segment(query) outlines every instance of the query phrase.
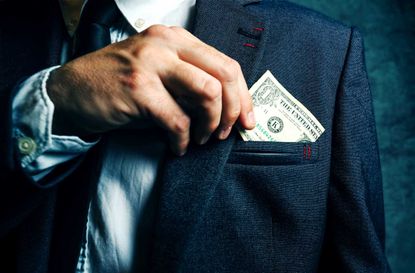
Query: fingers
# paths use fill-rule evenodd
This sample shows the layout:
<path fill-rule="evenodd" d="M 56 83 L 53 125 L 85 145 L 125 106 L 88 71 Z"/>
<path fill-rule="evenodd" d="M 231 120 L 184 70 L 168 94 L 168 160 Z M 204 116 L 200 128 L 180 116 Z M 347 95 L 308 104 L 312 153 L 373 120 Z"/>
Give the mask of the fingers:
<path fill-rule="evenodd" d="M 244 79 L 238 83 L 242 85 L 243 86 L 239 87 L 239 95 L 241 106 L 241 112 L 239 118 L 239 123 L 245 127 L 246 129 L 250 130 L 255 128 L 256 122 L 253 109 L 252 97 L 249 93 L 246 83 L 245 79 Z"/>
<path fill-rule="evenodd" d="M 195 42 L 200 42 L 202 41 L 185 29 L 180 27 L 174 26 L 172 26 L 169 28 L 179 35 L 181 35 L 181 36 L 191 40 Z"/>
<path fill-rule="evenodd" d="M 161 81 L 155 80 L 143 87 L 149 95 L 137 94 L 137 104 L 142 106 L 141 112 L 146 114 L 151 118 L 160 126 L 168 131 L 168 135 L 169 137 L 171 150 L 177 155 L 181 156 L 185 154 L 190 140 L 190 118 L 180 107 L 164 87 Z"/>
<path fill-rule="evenodd" d="M 185 106 L 192 113 L 196 122 L 194 124 L 194 137 L 197 143 L 201 144 L 205 144 L 211 135 L 217 128 L 221 120 L 222 104 L 222 87 L 219 81 L 204 71 L 188 63 L 179 60 L 177 64 L 173 66 L 170 66 L 173 70 L 167 70 L 164 75 L 161 76 L 163 82 L 175 97 L 176 101 L 180 101 L 184 102 Z"/>
<path fill-rule="evenodd" d="M 225 82 L 223 85 L 222 102 L 223 106 L 221 116 L 221 121 L 217 131 L 217 137 L 222 140 L 227 138 L 230 133 L 233 126 L 236 121 L 240 115 L 241 109 L 241 103 L 239 93 L 238 79 L 234 81 Z"/>
<path fill-rule="evenodd" d="M 172 148 L 177 154 L 183 154 L 189 142 L 190 116 L 192 120 L 192 131 L 195 141 L 200 144 L 205 144 L 213 133 L 220 139 L 227 138 L 235 122 L 239 122 L 242 128 L 251 129 L 256 125 L 253 115 L 251 98 L 239 63 L 212 47 L 204 43 L 187 31 L 181 28 L 175 27 L 153 26 L 145 31 L 141 36 L 136 36 L 135 41 L 138 46 L 134 53 L 140 68 L 152 72 L 159 81 L 158 86 L 150 86 L 153 90 L 157 88 L 158 92 L 152 91 L 152 101 L 148 103 L 148 111 L 150 116 L 169 132 Z M 140 84 L 138 84 L 141 90 L 149 91 Z"/>
<path fill-rule="evenodd" d="M 251 98 L 241 69 L 239 63 L 224 54 L 209 46 L 201 42 L 185 30 L 174 29 L 179 33 L 185 37 L 184 41 L 177 50 L 180 58 L 184 61 L 190 63 L 213 76 L 220 81 L 222 88 L 223 106 L 221 122 L 219 126 L 218 133 L 219 138 L 223 139 L 227 137 L 235 121 L 239 118 L 240 125 L 244 128 L 249 129 L 254 128 L 255 124 L 252 108 Z"/>

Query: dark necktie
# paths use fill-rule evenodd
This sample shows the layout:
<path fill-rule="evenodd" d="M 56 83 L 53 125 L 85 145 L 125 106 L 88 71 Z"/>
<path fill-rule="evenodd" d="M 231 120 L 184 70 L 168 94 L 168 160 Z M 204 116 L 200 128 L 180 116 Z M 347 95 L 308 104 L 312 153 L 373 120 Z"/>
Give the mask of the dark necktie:
<path fill-rule="evenodd" d="M 120 11 L 113 0 L 88 0 L 83 9 L 79 24 L 75 34 L 73 53 L 72 58 L 76 58 L 85 54 L 95 51 L 108 45 L 111 43 L 110 28 L 120 16 Z"/>

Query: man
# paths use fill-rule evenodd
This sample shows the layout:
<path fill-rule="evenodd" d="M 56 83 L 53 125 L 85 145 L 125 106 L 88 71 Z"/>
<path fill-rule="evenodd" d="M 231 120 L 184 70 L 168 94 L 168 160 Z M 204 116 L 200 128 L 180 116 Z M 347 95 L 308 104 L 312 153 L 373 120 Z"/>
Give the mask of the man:
<path fill-rule="evenodd" d="M 88 10 L 98 10 L 103 4 L 86 3 L 73 44 L 64 34 L 58 4 L 53 0 L 40 3 L 21 3 L 1 2 L 1 51 L 2 153 L 1 231 L 2 263 L 8 272 L 61 272 L 88 271 L 82 264 L 85 257 L 94 272 L 134 271 L 153 272 L 388 272 L 384 249 L 383 199 L 371 98 L 364 66 L 362 41 L 359 33 L 313 12 L 282 1 L 197 1 L 191 34 L 183 29 L 161 26 L 151 27 L 136 37 L 131 32 L 114 31 L 120 19 L 139 30 L 146 22 L 129 20 L 123 1 L 116 1 L 122 15 L 97 28 L 110 30 L 112 45 L 102 48 L 86 49 L 84 39 L 93 36 L 86 30 Z M 255 125 L 245 80 L 250 87 L 266 70 L 270 70 L 286 88 L 314 114 L 326 130 L 315 143 L 261 142 L 243 142 L 232 129 L 235 122 L 249 130 Z M 133 188 L 119 190 L 119 186 L 131 185 L 138 176 L 138 185 L 150 184 L 150 188 L 136 192 L 144 195 L 129 203 Z M 147 180 L 141 168 L 147 164 L 157 173 Z M 139 234 L 129 231 L 125 219 L 141 219 L 130 224 Z M 172 154 L 164 146 L 163 132 L 167 132 Z M 127 194 L 113 202 L 104 198 L 118 193 Z M 39 102 L 44 102 L 42 109 L 54 109 L 46 113 L 36 111 Z M 38 116 L 44 127 L 30 126 Z M 73 61 L 58 68 L 47 68 L 66 63 L 65 56 Z M 128 207 L 143 198 L 147 201 L 140 205 Z M 121 237 L 112 228 L 122 228 Z M 122 237 L 126 232 L 137 237 Z M 26 12 L 40 8 L 40 13 Z M 111 235 L 123 240 L 110 240 Z M 64 15 L 68 13 L 62 1 Z M 118 204 L 127 200 L 128 206 Z"/>

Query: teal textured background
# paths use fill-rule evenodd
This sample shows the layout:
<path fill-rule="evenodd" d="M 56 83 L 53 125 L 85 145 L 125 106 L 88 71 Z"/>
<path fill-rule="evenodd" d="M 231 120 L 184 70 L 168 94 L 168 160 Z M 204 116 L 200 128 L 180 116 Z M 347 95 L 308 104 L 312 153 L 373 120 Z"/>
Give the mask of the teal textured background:
<path fill-rule="evenodd" d="M 415 0 L 291 0 L 294 2 L 309 7 L 352 26 L 357 26 L 364 35 L 367 67 L 373 94 L 382 167 L 384 191 L 387 239 L 386 244 L 386 251 L 393 273 L 410 273 L 415 272 L 415 130 L 415 120 L 413 116 L 415 112 Z"/>

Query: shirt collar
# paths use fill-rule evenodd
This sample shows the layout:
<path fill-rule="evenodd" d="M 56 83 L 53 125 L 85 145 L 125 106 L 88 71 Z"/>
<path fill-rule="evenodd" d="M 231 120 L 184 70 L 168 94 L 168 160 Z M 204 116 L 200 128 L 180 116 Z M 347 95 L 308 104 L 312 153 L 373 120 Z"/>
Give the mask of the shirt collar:
<path fill-rule="evenodd" d="M 114 0 L 123 15 L 130 24 L 136 31 L 140 32 L 152 25 L 156 24 L 173 25 L 184 27 L 188 27 L 195 6 L 196 0 L 119 0 Z"/>

